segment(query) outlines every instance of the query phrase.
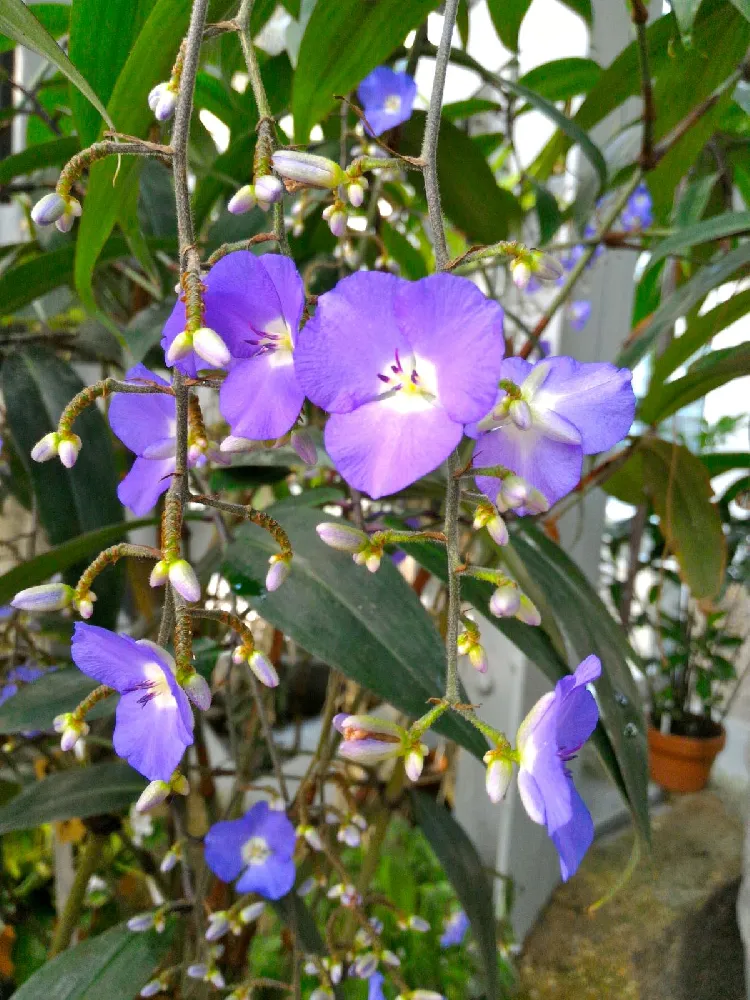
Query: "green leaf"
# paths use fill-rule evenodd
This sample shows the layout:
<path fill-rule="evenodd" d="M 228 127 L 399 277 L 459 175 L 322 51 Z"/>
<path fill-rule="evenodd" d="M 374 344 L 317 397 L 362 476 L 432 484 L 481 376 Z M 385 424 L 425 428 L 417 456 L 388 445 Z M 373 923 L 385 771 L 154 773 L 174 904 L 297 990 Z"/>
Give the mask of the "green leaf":
<path fill-rule="evenodd" d="M 497 976 L 497 948 L 495 926 L 495 914 L 491 884 L 475 846 L 447 808 L 425 793 L 414 790 L 411 794 L 417 824 L 425 835 L 455 890 L 470 923 L 472 932 L 478 947 L 485 987 L 482 995 L 489 1000 L 500 1000 Z"/>
<path fill-rule="evenodd" d="M 587 93 L 597 84 L 602 74 L 602 69 L 593 59 L 571 57 L 548 62 L 536 67 L 520 78 L 519 83 L 551 101 L 565 101 L 581 94 Z"/>
<path fill-rule="evenodd" d="M 417 28 L 438 5 L 437 0 L 411 0 L 407 5 L 401 0 L 380 0 L 376 3 L 364 3 L 360 0 L 337 0 L 317 3 L 307 24 L 300 46 L 293 87 L 292 108 L 296 141 L 306 143 L 313 126 L 322 120 L 335 105 L 335 95 L 348 95 L 370 71 L 385 61 L 411 30 Z"/>
<path fill-rule="evenodd" d="M 98 111 L 112 129 L 116 128 L 105 108 L 90 85 L 43 26 L 21 0 L 4 0 L 0 12 L 0 32 L 45 58 L 61 71 Z"/>
<path fill-rule="evenodd" d="M 15 830 L 29 829 L 45 823 L 125 811 L 137 800 L 147 783 L 141 775 L 121 761 L 107 761 L 88 766 L 53 772 L 43 780 L 25 786 L 20 793 L 0 809 L 0 835 Z"/>
<path fill-rule="evenodd" d="M 686 185 L 685 191 L 679 201 L 675 211 L 674 220 L 676 228 L 683 229 L 698 222 L 702 217 L 705 211 L 719 175 L 715 173 L 709 173 Z"/>
<path fill-rule="evenodd" d="M 678 561 L 681 574 L 695 599 L 712 598 L 718 594 L 723 583 L 726 559 L 726 546 L 718 507 L 711 502 L 712 491 L 709 472 L 703 462 L 683 446 L 657 438 L 647 437 L 642 439 L 635 453 L 619 473 L 607 483 L 607 491 L 617 495 L 622 482 L 627 483 L 627 493 L 635 503 L 651 502 L 660 520 L 660 530 Z"/>
<path fill-rule="evenodd" d="M 504 46 L 512 52 L 517 53 L 519 48 L 519 34 L 522 22 L 533 0 L 486 0 L 492 22 L 498 35 Z"/>
<path fill-rule="evenodd" d="M 698 455 L 701 461 L 709 472 L 709 476 L 712 478 L 725 472 L 737 469 L 750 469 L 750 453 L 746 452 L 719 452 L 715 453 L 705 453 Z"/>
<path fill-rule="evenodd" d="M 692 35 L 693 25 L 699 8 L 701 4 L 701 0 L 672 0 L 671 6 L 677 20 L 681 34 L 686 41 L 690 39 Z"/>
<path fill-rule="evenodd" d="M 408 238 L 390 224 L 383 222 L 380 229 L 380 235 L 390 256 L 399 264 L 401 276 L 410 280 L 416 280 L 427 276 L 428 271 L 426 262 L 420 251 L 409 242 Z"/>
<path fill-rule="evenodd" d="M 26 5 L 33 15 L 50 35 L 57 38 L 67 33 L 70 19 L 70 5 L 66 3 L 37 3 Z M 17 41 L 4 35 L 0 34 L 0 53 L 8 51 L 15 47 Z"/>
<path fill-rule="evenodd" d="M 18 692 L 0 706 L 0 733 L 15 733 L 29 731 L 47 731 L 52 729 L 54 718 L 59 714 L 72 711 L 99 683 L 72 667 L 53 671 L 34 682 L 22 685 Z M 116 706 L 117 698 L 109 698 L 100 702 L 88 713 L 87 718 L 98 718 L 112 713 Z"/>
<path fill-rule="evenodd" d="M 578 15 L 590 26 L 593 22 L 593 13 L 591 0 L 560 0 L 564 5 L 573 12 Z"/>
<path fill-rule="evenodd" d="M 499 186 L 481 150 L 468 136 L 451 122 L 442 119 L 440 123 L 437 163 L 443 211 L 469 241 L 487 244 L 506 238 L 511 224 L 519 220 L 522 213 L 518 202 L 511 192 Z M 418 156 L 421 144 L 425 121 L 425 112 L 415 112 L 402 129 L 402 150 Z M 410 181 L 422 191 L 423 185 L 421 175 L 411 174 Z"/>
<path fill-rule="evenodd" d="M 648 265 L 649 269 L 661 261 L 672 255 L 678 255 L 691 246 L 718 240 L 741 233 L 750 234 L 750 211 L 746 212 L 730 212 L 707 219 L 680 230 L 656 245 L 652 250 Z"/>
<path fill-rule="evenodd" d="M 80 146 L 77 137 L 69 136 L 30 146 L 0 162 L 0 185 L 5 185 L 16 177 L 30 174 L 37 170 L 53 166 L 62 166 L 74 155 L 79 151 Z"/>
<path fill-rule="evenodd" d="M 741 245 L 715 262 L 701 268 L 691 279 L 681 286 L 649 317 L 640 324 L 632 333 L 617 358 L 617 365 L 633 368 L 646 354 L 663 332 L 672 327 L 679 318 L 685 315 L 707 295 L 709 291 L 727 281 L 737 271 L 750 261 L 750 241 Z"/>
<path fill-rule="evenodd" d="M 132 934 L 125 924 L 120 924 L 95 937 L 85 940 L 46 963 L 13 994 L 13 1000 L 90 1000 L 98 1000 L 108 997 L 118 1000 L 134 1000 L 143 986 L 150 980 L 171 946 L 171 935 L 168 930 L 162 935 L 153 930 L 143 933 Z"/>
<path fill-rule="evenodd" d="M 106 104 L 111 96 L 118 77 L 126 62 L 133 44 L 156 0 L 130 0 L 126 3 L 113 3 L 109 0 L 75 0 L 71 8 L 69 44 L 68 48 L 70 59 L 92 85 L 102 101 Z M 73 117 L 82 146 L 88 146 L 96 140 L 100 129 L 100 117 L 79 92 L 71 91 L 71 102 Z"/>
<path fill-rule="evenodd" d="M 100 550 L 117 542 L 133 529 L 158 523 L 154 518 L 143 518 L 138 520 L 122 521 L 82 534 L 35 557 L 14 567 L 0 577 L 0 606 L 7 605 L 14 595 L 21 590 L 40 584 L 51 578 L 54 574 L 68 569 L 87 557 L 96 555 Z"/>
<path fill-rule="evenodd" d="M 737 346 L 713 351 L 696 361 L 682 377 L 665 384 L 654 384 L 639 407 L 638 416 L 647 424 L 657 424 L 709 392 L 736 378 L 750 374 L 750 343 L 744 343 Z"/>
<path fill-rule="evenodd" d="M 83 441 L 83 447 L 74 467 L 68 471 L 57 459 L 44 463 L 32 462 L 29 452 L 39 439 L 56 428 L 59 416 L 66 404 L 84 387 L 72 368 L 42 347 L 30 347 L 12 354 L 2 367 L 2 389 L 7 411 L 7 424 L 15 445 L 33 484 L 39 515 L 51 545 L 57 545 L 94 529 L 123 520 L 123 511 L 116 494 L 117 475 L 115 471 L 110 434 L 102 414 L 95 406 L 88 407 L 77 419 L 73 428 Z M 104 572 L 97 581 L 97 601 L 94 622 L 103 626 L 114 627 L 122 588 L 122 576 L 115 567 Z"/>
<path fill-rule="evenodd" d="M 750 22 L 750 0 L 729 0 L 741 14 Z"/>
<path fill-rule="evenodd" d="M 441 115 L 451 121 L 457 121 L 464 120 L 476 114 L 491 113 L 496 113 L 502 111 L 502 106 L 496 102 L 483 98 L 470 98 L 470 99 L 449 103 L 442 106 Z"/>
<path fill-rule="evenodd" d="M 596 685 L 601 712 L 601 721 L 612 743 L 637 828 L 646 840 L 649 836 L 647 755 L 646 746 L 646 728 L 640 705 L 641 701 L 629 665 L 636 658 L 621 627 L 612 617 L 596 591 L 574 561 L 539 529 L 524 522 L 521 529 L 513 533 L 512 544 L 527 572 L 542 590 L 553 608 L 559 608 L 558 623 L 579 660 L 593 653 L 601 659 L 602 674 Z"/>
<path fill-rule="evenodd" d="M 554 235 L 562 223 L 562 216 L 556 197 L 546 188 L 533 178 L 529 178 L 535 194 L 535 204 L 539 225 L 539 238 L 542 245 L 548 242 Z"/>
<path fill-rule="evenodd" d="M 355 565 L 350 555 L 332 550 L 321 542 L 315 531 L 316 525 L 331 518 L 305 508 L 283 512 L 280 522 L 289 535 L 294 551 L 290 576 L 279 591 L 246 596 L 257 613 L 313 654 L 409 715 L 421 716 L 430 697 L 441 697 L 444 686 L 445 662 L 443 644 L 423 606 L 397 569 L 386 558 L 375 575 Z M 270 534 L 249 523 L 240 528 L 227 551 L 224 573 L 232 585 L 242 588 L 244 579 L 264 581 L 270 556 L 279 550 Z M 479 757 L 487 750 L 485 741 L 472 726 L 456 716 L 442 718 L 437 728 Z"/>

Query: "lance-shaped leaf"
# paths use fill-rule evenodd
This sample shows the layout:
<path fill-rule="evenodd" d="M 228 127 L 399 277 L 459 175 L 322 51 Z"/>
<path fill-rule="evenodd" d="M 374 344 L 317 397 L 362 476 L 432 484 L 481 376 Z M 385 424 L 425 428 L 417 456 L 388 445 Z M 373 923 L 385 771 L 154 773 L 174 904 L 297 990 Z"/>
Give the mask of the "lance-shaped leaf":
<path fill-rule="evenodd" d="M 0 164 L 0 185 L 5 185 L 16 177 L 23 176 L 38 170 L 53 166 L 62 166 L 74 155 L 79 151 L 80 145 L 78 139 L 73 136 L 64 136 L 59 138 L 29 146 L 17 153 L 4 159 Z"/>
<path fill-rule="evenodd" d="M 73 711 L 80 702 L 97 687 L 97 683 L 77 669 L 71 667 L 50 672 L 36 681 L 21 686 L 16 694 L 0 705 L 0 732 L 5 734 L 23 732 L 47 731 L 52 729 L 54 718 L 60 714 Z M 87 715 L 88 719 L 102 717 L 113 712 L 117 702 L 117 697 L 110 697 L 99 702 Z"/>
<path fill-rule="evenodd" d="M 699 359 L 690 367 L 685 375 L 667 383 L 653 385 L 640 407 L 638 415 L 644 422 L 651 424 L 659 423 L 709 392 L 736 378 L 750 374 L 750 344 L 746 343 L 714 351 Z"/>
<path fill-rule="evenodd" d="M 288 533 L 294 552 L 290 575 L 279 590 L 246 596 L 259 615 L 314 655 L 413 717 L 423 714 L 429 698 L 443 695 L 445 679 L 445 653 L 439 634 L 414 592 L 387 557 L 376 574 L 354 564 L 351 556 L 327 547 L 315 532 L 316 524 L 330 519 L 310 509 L 280 510 L 280 523 Z M 228 549 L 223 573 L 240 592 L 246 580 L 263 581 L 268 570 L 268 558 L 279 550 L 271 535 L 250 523 L 240 528 Z M 480 757 L 486 750 L 486 742 L 472 726 L 459 717 L 452 715 L 442 717 L 436 728 Z"/>
<path fill-rule="evenodd" d="M 648 265 L 649 269 L 671 255 L 679 254 L 692 246 L 714 241 L 738 234 L 750 234 L 750 212 L 732 212 L 712 217 L 685 228 L 681 228 L 671 236 L 656 245 L 652 250 Z"/>

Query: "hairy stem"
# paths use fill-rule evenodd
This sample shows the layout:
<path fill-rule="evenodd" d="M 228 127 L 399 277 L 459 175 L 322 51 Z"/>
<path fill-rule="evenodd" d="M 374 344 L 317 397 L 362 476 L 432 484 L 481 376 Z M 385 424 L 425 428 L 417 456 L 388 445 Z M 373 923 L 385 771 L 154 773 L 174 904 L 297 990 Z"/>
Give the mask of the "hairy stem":
<path fill-rule="evenodd" d="M 49 954 L 50 959 L 57 955 L 68 947 L 75 931 L 81 912 L 89 880 L 99 865 L 107 838 L 96 834 L 90 833 L 82 850 L 74 880 L 65 907 L 55 930 Z"/>

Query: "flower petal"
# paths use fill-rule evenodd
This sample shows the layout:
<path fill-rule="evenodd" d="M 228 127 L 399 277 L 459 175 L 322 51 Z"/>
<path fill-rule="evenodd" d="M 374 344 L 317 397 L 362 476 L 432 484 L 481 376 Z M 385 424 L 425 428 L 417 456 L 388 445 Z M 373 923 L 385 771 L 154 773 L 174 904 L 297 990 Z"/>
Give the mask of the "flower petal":
<path fill-rule="evenodd" d="M 567 881 L 577 870 L 594 837 L 594 824 L 589 812 L 570 776 L 566 774 L 572 813 L 570 820 L 563 826 L 551 833 L 551 837 L 560 857 L 561 874 L 563 881 Z"/>
<path fill-rule="evenodd" d="M 550 440 L 534 425 L 526 430 L 522 430 L 510 422 L 495 430 L 484 434 L 478 439 L 472 463 L 477 467 L 500 465 L 507 467 L 541 492 L 551 505 L 571 491 L 579 481 L 582 469 L 583 453 L 579 445 Z M 495 502 L 500 490 L 501 479 L 493 477 L 477 477 L 477 486 Z M 521 507 L 516 510 L 521 514 L 527 513 L 526 507 Z"/>
<path fill-rule="evenodd" d="M 264 440 L 280 437 L 290 430 L 298 416 L 304 400 L 304 395 L 297 382 L 292 354 L 286 351 L 264 354 L 241 361 L 233 367 L 220 389 L 220 411 L 230 426 L 233 436 L 257 440 Z"/>
<path fill-rule="evenodd" d="M 272 857 L 262 864 L 248 866 L 236 884 L 237 892 L 255 892 L 267 899 L 276 900 L 287 894 L 291 889 L 294 883 L 296 875 L 296 869 L 293 861 Z"/>
<path fill-rule="evenodd" d="M 132 451 L 141 456 L 147 447 L 157 441 L 175 436 L 175 398 L 165 394 L 137 394 L 115 393 L 110 404 L 108 416 L 111 428 L 120 440 Z M 147 369 L 144 365 L 138 364 L 127 372 L 125 380 L 134 382 L 151 381 L 163 385 L 169 385 L 165 380 Z"/>
<path fill-rule="evenodd" d="M 186 747 L 192 744 L 194 737 L 185 738 L 185 729 L 178 701 L 162 695 L 150 699 L 144 690 L 133 690 L 121 697 L 116 710 L 116 723 L 113 739 L 114 751 L 134 768 L 150 780 L 168 781 L 183 757 Z"/>
<path fill-rule="evenodd" d="M 130 689 L 133 685 L 146 680 L 146 665 L 157 658 L 154 650 L 141 647 L 137 642 L 128 636 L 118 634 L 102 627 L 77 622 L 74 627 L 71 650 L 72 657 L 78 668 L 88 676 L 122 693 Z"/>
<path fill-rule="evenodd" d="M 242 854 L 242 849 L 247 840 L 253 835 L 251 827 L 246 817 L 235 820 L 218 822 L 210 828 L 204 839 L 204 851 L 206 863 L 212 872 L 224 882 L 231 882 L 240 874 L 245 865 Z"/>
<path fill-rule="evenodd" d="M 431 405 L 414 412 L 406 412 L 393 406 L 393 400 L 371 402 L 349 413 L 335 413 L 329 418 L 325 432 L 326 448 L 336 468 L 348 483 L 375 499 L 397 492 L 438 467 L 462 439 L 462 427 L 450 418 L 442 408 Z"/>
<path fill-rule="evenodd" d="M 384 391 L 384 383 L 377 378 L 395 363 L 396 351 L 406 358 L 410 346 L 399 329 L 394 311 L 394 299 L 397 291 L 405 282 L 393 275 L 379 272 L 359 272 L 341 280 L 335 288 L 320 297 L 315 315 L 301 331 L 295 353 L 295 371 L 301 389 L 317 405 L 330 412 L 345 413 L 373 399 Z"/>
<path fill-rule="evenodd" d="M 283 861 L 291 858 L 294 852 L 296 841 L 296 834 L 294 826 L 283 811 L 270 808 L 267 802 L 258 803 L 266 807 L 263 814 L 257 822 L 253 835 L 264 837 L 272 848 L 275 856 Z"/>
<path fill-rule="evenodd" d="M 463 423 L 479 420 L 491 409 L 496 399 L 504 349 L 502 309 L 497 303 L 489 299 L 468 279 L 448 274 L 438 274 L 418 281 L 401 283 L 395 297 L 395 312 L 400 327 L 417 357 L 427 359 L 436 369 L 439 402 L 454 420 Z"/>
<path fill-rule="evenodd" d="M 140 518 L 151 511 L 162 494 L 169 488 L 172 474 L 175 470 L 175 457 L 164 459 L 155 459 L 137 458 L 128 474 L 120 483 L 117 491 L 119 500 Z"/>
<path fill-rule="evenodd" d="M 561 356 L 547 359 L 544 363 L 549 366 L 548 376 L 534 398 L 534 408 L 553 410 L 576 427 L 580 434 L 584 455 L 606 450 L 618 442 L 628 433 L 635 414 L 635 398 L 631 384 L 632 374 L 629 369 L 619 369 L 609 363 L 582 363 L 568 357 Z"/>

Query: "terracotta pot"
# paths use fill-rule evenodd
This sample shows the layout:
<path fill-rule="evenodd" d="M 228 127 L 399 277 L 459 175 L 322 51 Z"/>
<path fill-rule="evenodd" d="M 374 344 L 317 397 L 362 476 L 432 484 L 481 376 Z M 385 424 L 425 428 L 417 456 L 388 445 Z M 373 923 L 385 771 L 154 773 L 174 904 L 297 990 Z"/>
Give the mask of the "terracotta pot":
<path fill-rule="evenodd" d="M 687 793 L 700 791 L 707 785 L 714 760 L 725 746 L 726 734 L 723 726 L 717 735 L 706 738 L 696 738 L 663 733 L 649 725 L 648 735 L 650 774 L 652 780 L 668 791 Z"/>

